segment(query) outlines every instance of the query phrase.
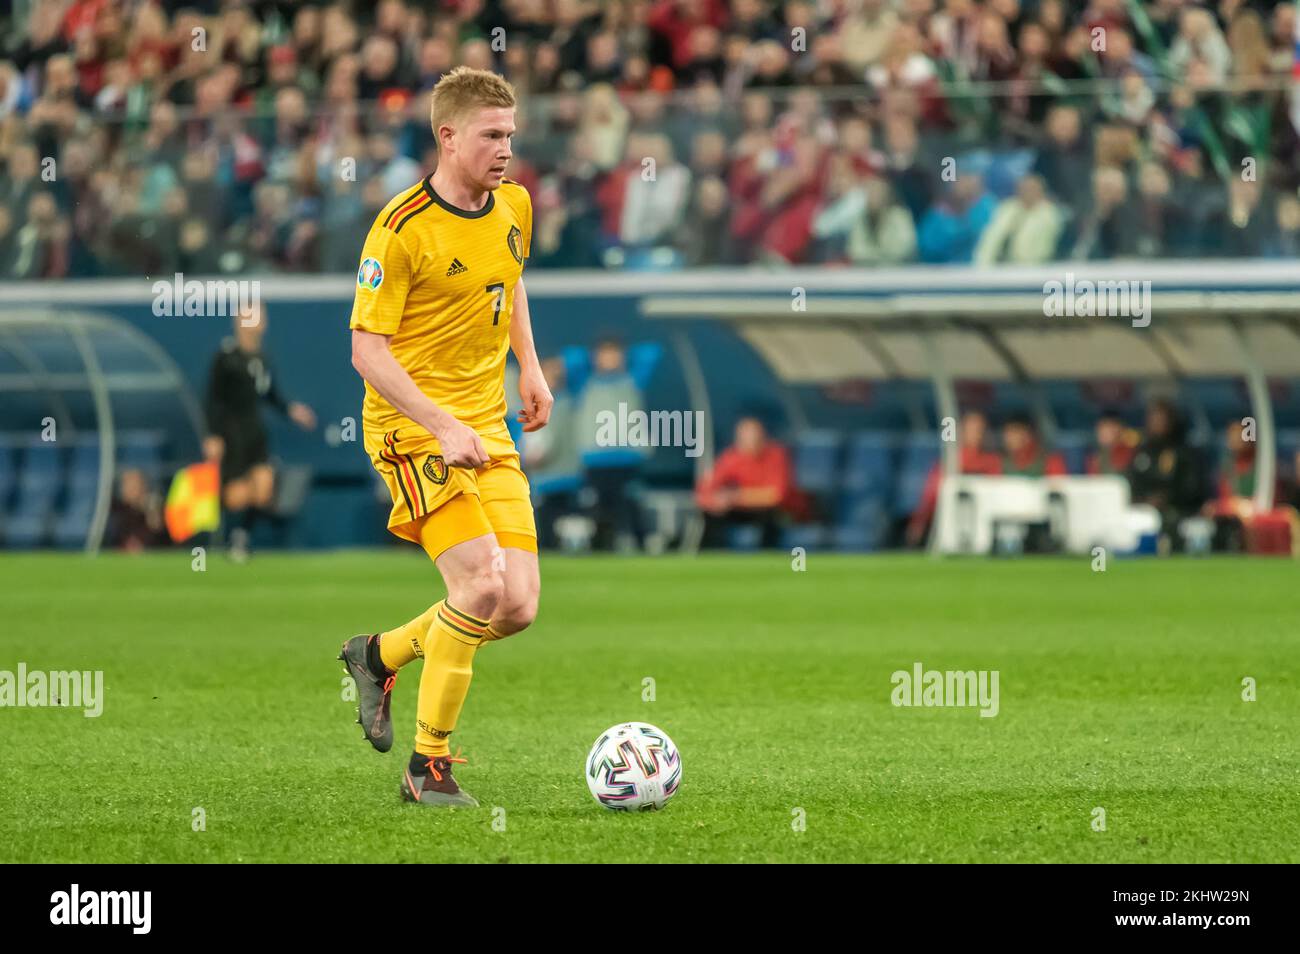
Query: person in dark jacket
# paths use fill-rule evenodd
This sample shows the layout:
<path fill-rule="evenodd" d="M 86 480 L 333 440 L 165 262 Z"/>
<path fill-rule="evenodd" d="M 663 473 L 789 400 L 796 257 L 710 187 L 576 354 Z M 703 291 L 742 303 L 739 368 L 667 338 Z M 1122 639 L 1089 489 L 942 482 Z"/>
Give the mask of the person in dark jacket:
<path fill-rule="evenodd" d="M 212 363 L 207 394 L 208 436 L 203 443 L 206 458 L 220 462 L 223 505 L 230 530 L 228 538 L 231 558 L 239 562 L 246 560 L 253 522 L 271 502 L 274 485 L 274 472 L 270 462 L 268 436 L 260 405 L 266 401 L 306 431 L 317 426 L 313 410 L 305 404 L 285 399 L 261 345 L 266 326 L 265 309 L 259 304 L 242 310 L 234 322 L 235 336 L 226 340 Z"/>
<path fill-rule="evenodd" d="M 1187 442 L 1184 422 L 1177 408 L 1169 400 L 1157 399 L 1149 404 L 1146 420 L 1146 432 L 1134 455 L 1128 471 L 1133 503 L 1146 503 L 1159 511 L 1162 519 L 1162 536 L 1174 550 L 1181 549 L 1182 543 L 1178 525 L 1183 518 L 1197 512 L 1205 501 L 1206 495 L 1199 455 Z"/>

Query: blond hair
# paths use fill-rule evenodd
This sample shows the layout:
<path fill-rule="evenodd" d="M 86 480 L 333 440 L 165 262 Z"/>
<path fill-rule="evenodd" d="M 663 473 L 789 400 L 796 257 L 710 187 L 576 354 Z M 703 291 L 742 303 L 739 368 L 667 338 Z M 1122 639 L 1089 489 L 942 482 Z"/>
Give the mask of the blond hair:
<path fill-rule="evenodd" d="M 485 107 L 515 108 L 516 104 L 515 91 L 511 84 L 501 76 L 491 71 L 459 66 L 444 75 L 435 86 L 431 95 L 430 120 L 436 143 L 439 129 L 442 125 L 456 125 L 469 111 Z"/>

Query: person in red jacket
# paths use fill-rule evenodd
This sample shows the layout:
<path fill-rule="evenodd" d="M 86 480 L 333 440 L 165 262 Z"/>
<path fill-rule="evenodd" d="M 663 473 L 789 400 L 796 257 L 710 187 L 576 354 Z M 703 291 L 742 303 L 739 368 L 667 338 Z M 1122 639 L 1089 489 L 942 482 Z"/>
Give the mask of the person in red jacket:
<path fill-rule="evenodd" d="M 1016 414 L 1007 418 L 1002 427 L 1003 454 L 1001 460 L 1001 473 L 1010 476 L 1064 476 L 1068 472 L 1061 454 L 1048 452 L 1040 443 L 1036 428 L 1028 416 Z"/>
<path fill-rule="evenodd" d="M 1086 468 L 1088 475 L 1124 475 L 1130 467 L 1140 437 L 1132 428 L 1126 428 L 1122 419 L 1117 413 L 1107 411 L 1100 416 L 1095 427 L 1096 450 L 1088 454 Z"/>
<path fill-rule="evenodd" d="M 1256 509 L 1254 498 L 1257 485 L 1257 442 L 1249 438 L 1242 420 L 1233 420 L 1227 426 L 1224 455 L 1217 473 L 1217 495 L 1202 507 L 1203 514 L 1214 519 L 1215 525 L 1214 549 L 1235 552 L 1288 553 L 1293 551 L 1293 541 L 1300 524 L 1293 510 L 1286 504 L 1285 487 L 1279 478 L 1274 485 L 1274 508 L 1268 512 Z"/>
<path fill-rule="evenodd" d="M 1001 462 L 997 454 L 983 449 L 988 427 L 987 417 L 982 411 L 973 409 L 964 413 L 961 420 L 959 436 L 959 471 L 963 474 L 995 475 L 1001 473 Z M 942 459 L 930 469 L 918 506 L 911 516 L 906 531 L 906 541 L 909 546 L 919 546 L 924 539 L 935 510 L 942 474 Z"/>
<path fill-rule="evenodd" d="M 757 417 L 747 416 L 737 422 L 733 444 L 719 456 L 711 472 L 700 481 L 696 489 L 696 500 L 705 517 L 704 546 L 725 546 L 727 532 L 731 527 L 747 525 L 759 527 L 762 533 L 761 546 L 774 547 L 779 541 L 780 528 L 787 509 L 796 496 L 790 455 L 783 445 L 769 437 L 762 422 Z"/>

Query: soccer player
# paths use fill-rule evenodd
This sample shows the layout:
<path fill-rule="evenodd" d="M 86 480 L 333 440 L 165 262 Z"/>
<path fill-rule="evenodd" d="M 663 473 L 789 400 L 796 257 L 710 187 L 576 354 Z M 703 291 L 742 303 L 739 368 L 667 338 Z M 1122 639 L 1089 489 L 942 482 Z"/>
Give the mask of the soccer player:
<path fill-rule="evenodd" d="M 285 399 L 262 346 L 266 325 L 266 309 L 259 303 L 241 310 L 234 320 L 234 337 L 225 340 L 211 367 L 207 397 L 208 435 L 203 442 L 206 459 L 220 462 L 222 497 L 229 527 L 229 555 L 236 563 L 247 560 L 254 521 L 271 503 L 274 487 L 274 471 L 269 459 L 269 440 L 260 407 L 262 401 L 268 402 L 304 430 L 314 430 L 317 420 L 309 405 Z"/>
<path fill-rule="evenodd" d="M 535 431 L 547 424 L 553 401 L 535 351 L 522 275 L 531 243 L 532 209 L 528 191 L 503 175 L 511 158 L 515 97 L 511 85 L 493 72 L 460 67 L 443 76 L 432 92 L 431 120 L 438 151 L 436 172 L 393 198 L 378 216 L 364 244 L 351 320 L 353 364 L 366 382 L 363 415 L 365 447 L 392 494 L 389 531 L 422 546 L 442 576 L 448 595 L 414 619 L 389 631 L 348 639 L 340 655 L 358 686 L 359 719 L 371 744 L 382 753 L 392 748 L 391 693 L 398 670 L 422 656 L 415 748 L 399 784 L 402 798 L 430 806 L 477 806 L 454 780 L 449 742 L 470 686 L 473 658 L 481 644 L 523 631 L 536 617 L 540 586 L 535 525 L 528 484 L 505 422 L 504 366 L 508 347 L 518 359 L 523 431 Z"/>

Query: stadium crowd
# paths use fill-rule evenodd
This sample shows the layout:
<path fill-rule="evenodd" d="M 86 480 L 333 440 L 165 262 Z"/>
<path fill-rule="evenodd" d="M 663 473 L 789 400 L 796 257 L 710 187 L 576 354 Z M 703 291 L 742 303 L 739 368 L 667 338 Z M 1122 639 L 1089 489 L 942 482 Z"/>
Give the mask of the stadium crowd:
<path fill-rule="evenodd" d="M 535 206 L 534 264 L 544 267 L 673 268 L 725 264 L 1027 263 L 1130 256 L 1293 256 L 1300 252 L 1300 149 L 1287 80 L 1294 62 L 1295 4 L 1233 0 L 1202 4 L 1179 0 L 486 0 L 314 2 L 310 0 L 11 0 L 0 57 L 0 273 L 22 279 L 149 274 L 352 271 L 367 227 L 387 199 L 436 166 L 426 93 L 443 72 L 459 63 L 500 70 L 522 93 L 511 175 L 529 187 Z"/>

